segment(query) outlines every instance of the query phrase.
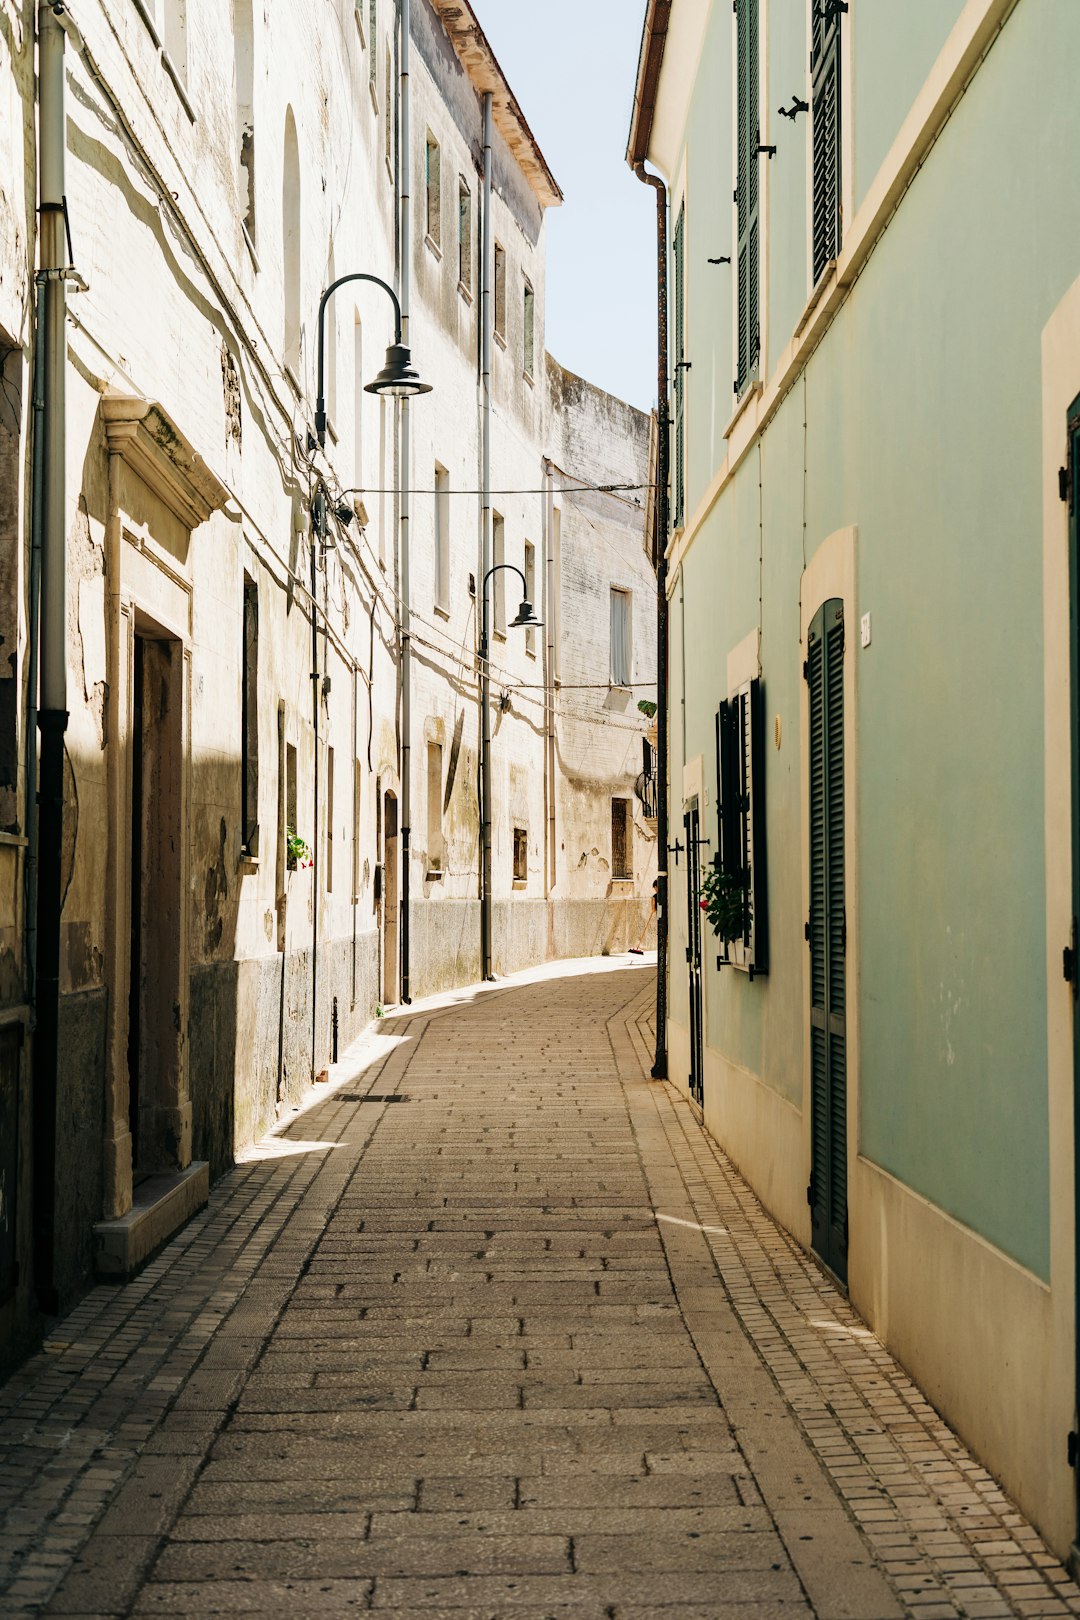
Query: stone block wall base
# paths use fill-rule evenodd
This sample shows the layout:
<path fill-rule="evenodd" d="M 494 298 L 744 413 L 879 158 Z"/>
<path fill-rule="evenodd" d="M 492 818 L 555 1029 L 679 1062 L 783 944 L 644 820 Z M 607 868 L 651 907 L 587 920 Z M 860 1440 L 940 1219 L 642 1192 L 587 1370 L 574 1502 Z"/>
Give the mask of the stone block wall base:
<path fill-rule="evenodd" d="M 100 1279 L 124 1282 L 130 1280 L 194 1214 L 207 1204 L 209 1192 L 209 1164 L 198 1160 L 182 1171 L 154 1174 L 135 1187 L 131 1209 L 121 1217 L 96 1223 L 93 1228 L 95 1272 Z"/>

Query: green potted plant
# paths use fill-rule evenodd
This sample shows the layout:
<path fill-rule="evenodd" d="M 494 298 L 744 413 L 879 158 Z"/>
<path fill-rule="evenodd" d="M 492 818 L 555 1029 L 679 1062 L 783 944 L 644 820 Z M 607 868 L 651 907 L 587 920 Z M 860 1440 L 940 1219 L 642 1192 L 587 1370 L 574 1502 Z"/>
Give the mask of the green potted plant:
<path fill-rule="evenodd" d="M 744 938 L 751 918 L 751 905 L 749 896 L 740 877 L 721 868 L 711 866 L 702 880 L 700 904 L 715 934 L 725 946 Z"/>

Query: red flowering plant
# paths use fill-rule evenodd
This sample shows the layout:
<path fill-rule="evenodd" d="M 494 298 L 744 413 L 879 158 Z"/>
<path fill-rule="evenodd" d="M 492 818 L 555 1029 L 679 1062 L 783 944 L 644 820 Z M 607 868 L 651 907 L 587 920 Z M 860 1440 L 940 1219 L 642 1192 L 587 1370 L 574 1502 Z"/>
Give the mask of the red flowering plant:
<path fill-rule="evenodd" d="M 711 867 L 704 876 L 701 887 L 702 895 L 700 904 L 716 936 L 726 945 L 745 938 L 751 915 L 750 897 L 739 876 L 717 867 Z"/>

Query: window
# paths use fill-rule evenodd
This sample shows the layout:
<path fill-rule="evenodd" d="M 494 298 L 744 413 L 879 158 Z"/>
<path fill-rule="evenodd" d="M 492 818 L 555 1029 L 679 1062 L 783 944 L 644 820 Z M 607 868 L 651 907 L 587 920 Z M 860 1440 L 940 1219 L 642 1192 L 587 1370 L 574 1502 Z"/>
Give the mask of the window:
<path fill-rule="evenodd" d="M 614 880 L 629 880 L 633 878 L 632 857 L 632 822 L 630 801 L 624 798 L 612 798 L 611 803 L 611 875 Z"/>
<path fill-rule="evenodd" d="M 505 342 L 506 318 L 506 258 L 505 251 L 497 241 L 494 247 L 494 333 Z"/>
<path fill-rule="evenodd" d="M 353 774 L 352 833 L 352 901 L 354 905 L 359 902 L 361 879 L 361 815 L 362 791 L 361 762 L 355 758 Z"/>
<path fill-rule="evenodd" d="M 684 345 L 685 327 L 684 311 L 685 307 L 684 245 L 685 231 L 685 206 L 681 206 L 675 230 L 673 246 L 674 270 L 674 346 L 675 448 L 673 474 L 673 528 L 678 529 L 684 524 L 685 488 L 685 378 L 686 370 Z"/>
<path fill-rule="evenodd" d="M 233 0 L 235 118 L 242 221 L 252 247 L 256 241 L 254 95 L 254 46 L 252 0 Z"/>
<path fill-rule="evenodd" d="M 386 165 L 392 179 L 393 177 L 393 74 L 390 44 L 388 39 L 385 50 L 384 151 Z"/>
<path fill-rule="evenodd" d="M 327 894 L 332 892 L 333 884 L 334 820 L 334 748 L 328 745 L 327 755 L 326 830 L 325 853 L 325 886 Z"/>
<path fill-rule="evenodd" d="M 759 302 L 760 278 L 759 215 L 760 168 L 759 53 L 758 14 L 759 0 L 736 0 L 737 62 L 737 166 L 736 189 L 738 245 L 737 274 L 738 319 L 736 395 L 740 395 L 757 375 L 760 361 L 760 319 Z"/>
<path fill-rule="evenodd" d="M 296 854 L 289 846 L 291 838 L 297 833 L 297 751 L 294 744 L 286 744 L 285 752 L 286 768 L 285 793 L 285 840 L 287 855 L 286 864 L 289 870 L 295 869 L 297 864 Z"/>
<path fill-rule="evenodd" d="M 743 936 L 723 948 L 717 963 L 729 962 L 749 970 L 751 976 L 767 972 L 768 964 L 764 773 L 764 714 L 761 682 L 756 678 L 742 687 L 730 701 L 720 704 L 717 714 L 717 767 L 718 849 L 714 864 L 742 900 Z"/>
<path fill-rule="evenodd" d="M 292 372 L 294 382 L 299 386 L 301 331 L 301 219 L 300 165 L 295 119 L 291 107 L 287 111 L 285 120 L 282 208 L 283 280 L 283 351 L 286 368 Z"/>
<path fill-rule="evenodd" d="M 427 747 L 427 806 L 428 824 L 427 879 L 441 879 L 444 867 L 442 749 L 440 743 L 428 742 Z"/>
<path fill-rule="evenodd" d="M 377 29 L 377 0 L 368 0 L 368 32 L 367 36 L 369 55 L 369 88 L 373 104 L 377 111 L 377 55 L 376 51 Z"/>
<path fill-rule="evenodd" d="M 838 257 L 842 239 L 840 123 L 840 45 L 841 10 L 836 0 L 824 0 L 813 9 L 811 63 L 812 179 L 813 210 L 812 221 L 812 274 L 815 285 L 830 261 Z"/>
<path fill-rule="evenodd" d="M 515 885 L 526 885 L 527 879 L 528 839 L 526 830 L 515 827 L 513 831 L 513 881 Z"/>
<path fill-rule="evenodd" d="M 531 378 L 534 372 L 534 342 L 535 300 L 533 290 L 527 279 L 525 280 L 523 302 L 524 333 L 523 348 L 523 365 L 525 374 Z"/>
<path fill-rule="evenodd" d="M 506 570 L 501 566 L 505 561 L 505 519 L 495 511 L 493 515 L 493 545 L 492 566 L 499 570 L 492 574 L 489 587 L 492 594 L 492 611 L 494 631 L 498 635 L 505 637 L 506 631 L 506 599 L 505 588 Z"/>
<path fill-rule="evenodd" d="M 435 469 L 434 529 L 435 541 L 435 605 L 445 611 L 449 609 L 450 554 L 450 520 L 449 475 L 446 469 L 436 462 Z"/>
<path fill-rule="evenodd" d="M 458 214 L 458 253 L 459 287 L 463 292 L 471 294 L 472 290 L 472 201 L 471 192 L 464 178 L 460 177 L 459 181 Z"/>
<path fill-rule="evenodd" d="M 525 599 L 535 606 L 535 546 L 526 540 L 524 548 Z M 536 658 L 536 630 L 528 627 L 525 632 L 525 648 L 528 656 Z"/>
<path fill-rule="evenodd" d="M 556 680 L 561 676 L 561 602 L 562 592 L 561 569 L 561 509 L 557 506 L 553 510 L 553 530 L 552 539 L 553 561 L 553 579 L 554 589 L 552 603 L 545 603 L 546 615 L 550 613 L 552 626 L 550 637 L 552 643 L 554 664 L 551 673 Z"/>
<path fill-rule="evenodd" d="M 353 431 L 354 435 L 353 456 L 353 485 L 358 490 L 363 490 L 363 471 L 362 438 L 364 390 L 362 324 L 358 312 L 354 308 L 353 351 Z"/>
<path fill-rule="evenodd" d="M 426 211 L 426 231 L 428 240 L 437 247 L 441 247 L 441 156 L 439 144 L 429 131 L 426 140 L 425 177 Z"/>
<path fill-rule="evenodd" d="M 259 831 L 258 822 L 259 749 L 258 716 L 259 663 L 258 658 L 259 633 L 258 592 L 257 582 L 245 573 L 243 589 L 241 759 L 241 838 L 243 851 L 252 858 L 258 854 Z"/>
<path fill-rule="evenodd" d="M 632 683 L 632 600 L 630 591 L 612 587 L 610 594 L 610 681 L 613 686 L 630 687 Z"/>

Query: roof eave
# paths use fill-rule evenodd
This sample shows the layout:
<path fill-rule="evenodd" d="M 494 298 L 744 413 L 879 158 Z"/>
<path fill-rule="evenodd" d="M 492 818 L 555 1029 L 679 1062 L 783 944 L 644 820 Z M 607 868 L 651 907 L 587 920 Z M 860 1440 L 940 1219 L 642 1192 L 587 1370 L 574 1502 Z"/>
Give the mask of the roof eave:
<path fill-rule="evenodd" d="M 635 170 L 648 159 L 659 85 L 673 0 L 648 0 L 643 29 L 635 87 L 633 111 L 625 160 Z"/>

